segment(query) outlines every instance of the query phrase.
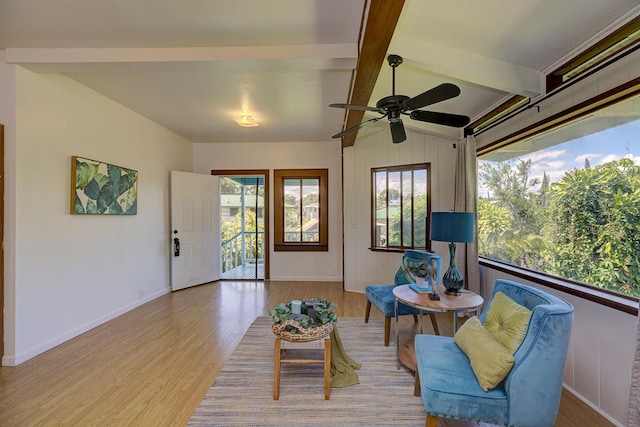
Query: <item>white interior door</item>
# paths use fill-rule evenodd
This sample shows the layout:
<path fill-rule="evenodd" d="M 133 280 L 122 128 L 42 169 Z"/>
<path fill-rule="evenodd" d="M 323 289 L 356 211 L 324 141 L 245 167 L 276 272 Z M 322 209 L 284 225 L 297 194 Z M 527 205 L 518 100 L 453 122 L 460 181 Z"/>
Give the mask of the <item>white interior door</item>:
<path fill-rule="evenodd" d="M 219 192 L 218 177 L 214 176 L 175 171 L 171 171 L 170 180 L 171 226 L 171 287 L 173 291 L 213 281 L 220 280 L 220 269 Z"/>

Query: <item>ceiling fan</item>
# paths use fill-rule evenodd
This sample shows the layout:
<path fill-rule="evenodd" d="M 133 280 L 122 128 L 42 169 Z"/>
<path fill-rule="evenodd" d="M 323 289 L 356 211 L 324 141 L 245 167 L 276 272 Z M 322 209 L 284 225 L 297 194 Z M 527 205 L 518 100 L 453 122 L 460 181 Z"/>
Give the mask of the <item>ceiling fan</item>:
<path fill-rule="evenodd" d="M 369 124 L 374 123 L 386 117 L 388 118 L 393 142 L 397 144 L 406 140 L 406 135 L 401 115 L 406 115 L 415 120 L 453 127 L 462 127 L 470 123 L 470 118 L 466 116 L 441 112 L 418 110 L 421 108 L 456 97 L 461 93 L 459 87 L 450 83 L 443 83 L 412 98 L 402 95 L 395 95 L 395 69 L 403 62 L 403 58 L 398 55 L 391 54 L 387 58 L 389 64 L 392 68 L 392 95 L 382 98 L 377 102 L 375 107 L 339 103 L 329 104 L 330 107 L 356 110 L 378 112 L 381 116 L 370 119 L 336 134 L 331 138 L 341 138 Z"/>

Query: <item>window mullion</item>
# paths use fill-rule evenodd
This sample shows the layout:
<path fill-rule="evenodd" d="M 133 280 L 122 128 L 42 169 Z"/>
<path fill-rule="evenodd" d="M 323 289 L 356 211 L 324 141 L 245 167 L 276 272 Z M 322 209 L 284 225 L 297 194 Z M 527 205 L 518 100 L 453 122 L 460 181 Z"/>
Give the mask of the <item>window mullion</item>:
<path fill-rule="evenodd" d="M 303 180 L 304 179 L 300 178 L 299 183 L 299 193 L 300 197 L 299 204 L 299 220 L 300 236 L 299 240 L 302 244 L 304 242 L 303 227 L 304 222 L 303 215 Z"/>
<path fill-rule="evenodd" d="M 389 223 L 389 218 L 390 214 L 389 209 L 389 172 L 385 171 L 385 193 L 386 198 L 385 205 L 385 212 L 386 232 L 385 230 L 386 236 L 386 241 L 385 243 L 386 247 L 389 247 L 389 236 L 390 232 Z"/>
<path fill-rule="evenodd" d="M 411 174 L 411 179 L 410 183 L 411 187 L 411 211 L 410 215 L 411 237 L 411 247 L 415 247 L 415 234 L 414 218 L 415 209 L 414 211 L 415 203 L 415 190 L 414 186 L 415 182 L 414 174 L 414 170 L 412 167 Z"/>

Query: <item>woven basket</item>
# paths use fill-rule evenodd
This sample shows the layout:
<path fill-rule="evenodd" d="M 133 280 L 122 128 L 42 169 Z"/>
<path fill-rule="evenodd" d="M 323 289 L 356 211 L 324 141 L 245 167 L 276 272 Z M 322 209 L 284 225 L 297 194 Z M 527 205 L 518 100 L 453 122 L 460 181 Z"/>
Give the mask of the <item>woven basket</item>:
<path fill-rule="evenodd" d="M 327 336 L 332 332 L 333 326 L 332 322 L 323 325 L 307 328 L 301 326 L 297 320 L 289 319 L 282 323 L 278 324 L 272 324 L 272 329 L 275 335 L 287 341 L 298 342 L 304 342 L 313 341 Z M 297 329 L 298 333 L 293 333 L 286 330 L 287 326 L 292 326 Z"/>

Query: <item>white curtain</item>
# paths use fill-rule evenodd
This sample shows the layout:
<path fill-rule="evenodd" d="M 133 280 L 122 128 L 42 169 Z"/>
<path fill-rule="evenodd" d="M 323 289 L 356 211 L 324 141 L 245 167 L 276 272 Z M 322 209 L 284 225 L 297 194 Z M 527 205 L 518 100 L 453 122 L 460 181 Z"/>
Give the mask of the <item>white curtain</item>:
<path fill-rule="evenodd" d="M 458 249 L 464 253 L 465 260 L 462 266 L 467 289 L 482 295 L 480 287 L 477 234 L 477 175 L 476 144 L 474 136 L 468 136 L 457 143 L 457 158 L 455 182 L 455 188 L 454 211 L 459 212 L 470 212 L 474 213 L 474 242 L 464 245 L 458 245 Z"/>
<path fill-rule="evenodd" d="M 636 349 L 632 369 L 631 388 L 629 404 L 629 420 L 628 425 L 631 427 L 640 427 L 640 318 L 638 319 Z"/>

